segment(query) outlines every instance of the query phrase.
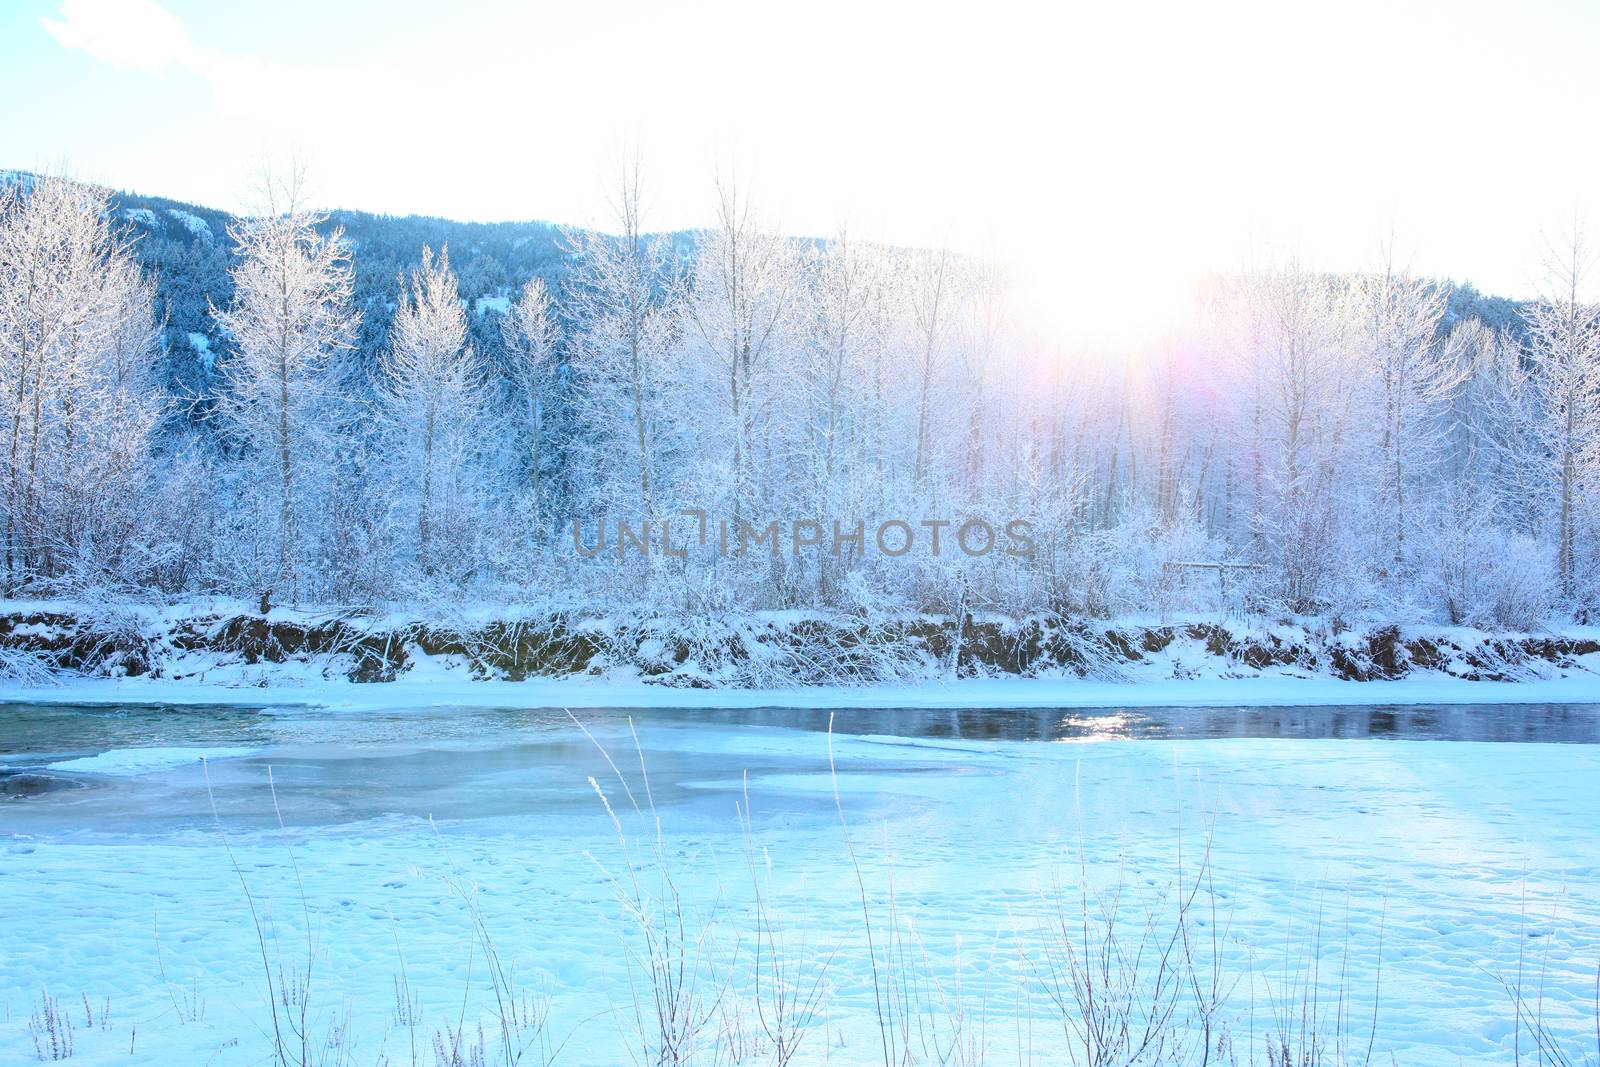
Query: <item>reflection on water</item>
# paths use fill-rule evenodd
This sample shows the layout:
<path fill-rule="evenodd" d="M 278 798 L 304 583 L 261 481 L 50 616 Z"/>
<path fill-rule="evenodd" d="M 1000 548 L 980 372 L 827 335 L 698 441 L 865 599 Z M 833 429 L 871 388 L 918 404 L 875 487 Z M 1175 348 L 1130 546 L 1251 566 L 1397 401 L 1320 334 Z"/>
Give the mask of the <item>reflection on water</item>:
<path fill-rule="evenodd" d="M 642 728 L 673 731 L 700 727 L 784 729 L 858 735 L 977 741 L 1048 742 L 1205 738 L 1362 739 L 1600 744 L 1600 705 L 1524 704 L 1520 705 L 1155 708 L 1129 709 L 783 709 L 572 709 L 590 729 L 626 731 L 630 721 Z M 107 707 L 0 703 L 0 767 L 46 763 L 121 748 L 171 746 L 182 747 L 467 742 L 488 748 L 575 730 L 565 709 L 422 708 L 377 713 L 311 709 L 169 706 Z"/>
<path fill-rule="evenodd" d="M 648 753 L 654 800 L 678 813 L 725 814 L 729 792 L 746 780 L 765 782 L 756 807 L 804 819 L 826 808 L 830 720 L 842 747 L 838 774 L 858 796 L 897 793 L 886 805 L 902 810 L 929 791 L 914 780 L 929 773 L 994 773 L 996 757 L 1067 755 L 1044 746 L 1065 743 L 1241 738 L 1600 743 L 1600 705 L 1048 710 L 796 710 L 573 709 L 582 731 L 564 710 L 435 708 L 358 712 L 311 708 L 163 707 L 85 707 L 0 704 L 0 836 L 86 832 L 156 835 L 210 827 L 216 815 L 234 825 L 270 828 L 280 817 L 299 826 L 351 826 L 374 820 L 426 817 L 481 824 L 531 813 L 589 815 L 595 798 L 581 783 L 614 773 L 596 743 L 632 763 Z"/>
<path fill-rule="evenodd" d="M 913 738 L 1061 742 L 1202 738 L 1352 739 L 1359 738 L 1487 742 L 1600 743 L 1600 705 L 1529 705 L 1266 707 L 1030 710 L 1003 709 L 899 710 L 852 710 L 833 712 L 835 732 L 853 734 L 882 734 Z M 756 711 L 708 711 L 679 713 L 727 725 L 747 723 L 826 731 L 830 712 L 763 708 Z"/>

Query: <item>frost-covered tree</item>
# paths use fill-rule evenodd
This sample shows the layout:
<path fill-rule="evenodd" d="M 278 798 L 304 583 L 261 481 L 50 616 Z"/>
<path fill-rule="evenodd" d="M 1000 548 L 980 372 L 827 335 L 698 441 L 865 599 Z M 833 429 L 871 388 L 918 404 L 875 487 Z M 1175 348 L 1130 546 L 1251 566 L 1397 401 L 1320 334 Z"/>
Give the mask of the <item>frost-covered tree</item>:
<path fill-rule="evenodd" d="M 1561 594 L 1570 601 L 1579 590 L 1579 532 L 1587 499 L 1600 483 L 1600 306 L 1592 302 L 1586 289 L 1593 263 L 1581 229 L 1576 227 L 1564 243 L 1549 250 L 1547 291 L 1527 313 L 1528 346 L 1546 417 L 1543 432 L 1557 488 L 1557 570 Z"/>
<path fill-rule="evenodd" d="M 237 247 L 237 264 L 231 272 L 235 293 L 227 308 L 212 308 L 218 327 L 232 341 L 233 351 L 222 367 L 223 387 L 215 409 L 223 424 L 272 485 L 275 504 L 268 557 L 248 568 L 264 599 L 282 591 L 291 602 L 299 601 L 308 552 L 307 511 L 329 481 L 340 430 L 351 415 L 343 356 L 352 348 L 360 316 L 351 306 L 352 271 L 340 229 L 324 235 L 318 228 L 325 219 L 302 206 L 303 182 L 298 174 L 264 179 L 264 214 L 237 221 L 229 232 Z"/>
<path fill-rule="evenodd" d="M 1457 496 L 1472 496 L 1478 489 L 1487 494 L 1497 522 L 1525 537 L 1536 538 L 1543 522 L 1547 457 L 1542 433 L 1543 413 L 1534 371 L 1519 345 L 1479 321 L 1469 321 L 1454 328 L 1447 344 L 1466 372 L 1456 391 L 1451 420 L 1455 429 L 1451 447 L 1455 458 Z"/>
<path fill-rule="evenodd" d="M 947 355 L 947 336 L 950 326 L 953 282 L 950 250 L 946 246 L 936 251 L 915 256 L 914 279 L 909 288 L 915 333 L 912 361 L 912 375 L 917 397 L 913 469 L 913 483 L 920 490 L 924 484 L 931 456 L 932 440 L 930 423 L 935 387 Z"/>
<path fill-rule="evenodd" d="M 621 160 L 611 194 L 614 234 L 590 230 L 569 230 L 565 241 L 576 266 L 567 293 L 570 312 L 580 326 L 571 355 L 581 382 L 579 422 L 600 503 L 646 516 L 654 514 L 654 480 L 662 418 L 663 378 L 676 331 L 673 307 L 675 265 L 670 244 L 664 237 L 648 235 L 644 227 L 643 172 L 637 153 Z"/>
<path fill-rule="evenodd" d="M 133 261 L 125 247 L 109 253 L 91 291 L 84 294 L 85 320 L 71 332 L 61 365 L 57 416 L 60 435 L 53 459 L 56 494 L 51 521 L 57 531 L 53 540 L 66 557 L 65 565 L 97 580 L 136 581 L 149 561 L 132 558 L 134 543 L 151 516 L 145 513 L 153 432 L 165 406 L 152 380 L 152 365 L 160 349 L 160 329 L 154 313 L 154 286 Z"/>
<path fill-rule="evenodd" d="M 77 572 L 95 580 L 138 578 L 123 571 L 137 529 L 150 436 L 162 406 L 147 372 L 159 347 L 151 284 L 137 266 L 124 234 L 112 223 L 106 191 L 54 176 L 0 187 L 0 388 L 3 392 L 6 584 L 13 589 L 30 581 Z"/>
<path fill-rule="evenodd" d="M 467 339 L 467 320 L 445 249 L 436 257 L 424 246 L 421 265 L 412 273 L 392 324 L 390 347 L 383 357 L 380 408 L 389 441 L 387 457 L 396 475 L 390 482 L 396 506 L 415 513 L 415 558 L 424 574 L 433 574 L 439 562 L 438 526 L 449 517 L 461 518 L 467 487 L 463 485 L 467 459 L 487 413 L 487 394 L 477 358 Z"/>
<path fill-rule="evenodd" d="M 879 341 L 872 329 L 872 314 L 882 295 L 882 253 L 842 233 L 813 255 L 809 267 L 802 369 L 809 433 L 804 455 L 810 467 L 810 503 L 816 514 L 828 514 L 845 493 L 848 481 L 861 475 L 851 462 L 861 458 L 860 449 L 852 449 L 870 415 L 865 409 L 870 383 L 869 362 Z"/>
<path fill-rule="evenodd" d="M 963 387 L 969 412 L 963 476 L 965 489 L 970 499 L 977 500 L 983 493 L 987 478 L 987 443 L 992 430 L 990 423 L 990 397 L 991 379 L 1000 356 L 1009 314 L 1005 273 L 1000 264 L 989 258 L 977 264 L 972 272 L 970 291 L 960 324 L 963 337 L 958 347 L 964 372 Z"/>
<path fill-rule="evenodd" d="M 1397 577 L 1408 568 L 1407 537 L 1417 517 L 1417 492 L 1435 471 L 1448 438 L 1446 417 L 1451 398 L 1466 372 L 1439 341 L 1438 331 L 1445 309 L 1445 298 L 1436 285 L 1398 272 L 1390 266 L 1381 273 L 1356 279 L 1353 286 L 1357 314 L 1366 319 L 1365 335 L 1357 334 L 1366 351 L 1357 364 L 1370 376 L 1374 392 L 1374 426 L 1381 427 L 1376 444 L 1378 503 L 1382 517 L 1379 541 L 1385 566 Z"/>
<path fill-rule="evenodd" d="M 1356 454 L 1349 430 L 1364 376 L 1350 340 L 1355 323 L 1348 287 L 1291 263 L 1247 275 L 1226 296 L 1236 325 L 1228 343 L 1234 350 L 1224 389 L 1236 407 L 1236 438 L 1245 470 L 1250 556 L 1273 567 L 1282 604 L 1295 611 L 1313 611 L 1323 606 L 1351 551 L 1346 524 L 1351 516 L 1342 492 L 1350 486 L 1346 464 Z"/>
<path fill-rule="evenodd" d="M 555 370 L 561 333 L 551 295 L 543 279 L 535 277 L 526 283 L 501 324 L 502 342 L 522 398 L 528 444 L 526 461 L 528 474 L 527 488 L 529 504 L 536 529 L 542 521 L 545 395 Z"/>
<path fill-rule="evenodd" d="M 769 483 L 764 478 L 763 442 L 756 430 L 773 414 L 774 384 L 781 379 L 787 385 L 794 379 L 778 374 L 788 368 L 778 363 L 793 344 L 801 282 L 800 264 L 794 243 L 764 226 L 747 189 L 741 187 L 736 176 L 718 176 L 715 224 L 700 234 L 687 311 L 695 336 L 695 351 L 707 368 L 705 405 L 716 417 L 706 436 L 722 442 L 728 458 L 727 497 L 734 526 L 738 527 Z"/>

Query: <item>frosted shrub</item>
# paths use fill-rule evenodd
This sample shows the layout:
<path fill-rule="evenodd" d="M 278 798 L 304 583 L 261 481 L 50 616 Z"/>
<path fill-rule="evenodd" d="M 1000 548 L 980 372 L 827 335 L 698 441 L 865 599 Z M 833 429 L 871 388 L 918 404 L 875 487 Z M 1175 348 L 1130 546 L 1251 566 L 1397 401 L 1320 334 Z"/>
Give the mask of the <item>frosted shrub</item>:
<path fill-rule="evenodd" d="M 1096 617 L 1113 617 L 1139 612 L 1162 614 L 1213 609 L 1218 601 L 1215 577 L 1186 575 L 1172 565 L 1180 562 L 1231 559 L 1231 553 L 1207 535 L 1202 526 L 1186 513 L 1162 522 L 1153 508 L 1136 507 L 1117 525 L 1109 530 L 1086 532 L 1069 545 L 1068 567 L 1075 580 L 1066 607 Z"/>
<path fill-rule="evenodd" d="M 1109 532 L 1088 531 L 1069 540 L 1064 547 L 1063 557 L 1065 578 L 1063 594 L 1057 606 L 1068 611 L 1096 617 L 1107 617 L 1113 613 L 1117 586 L 1115 571 L 1115 540 Z"/>
<path fill-rule="evenodd" d="M 1134 611 L 1141 605 L 1162 615 L 1174 612 L 1209 610 L 1215 606 L 1218 594 L 1218 584 L 1210 572 L 1195 577 L 1175 565 L 1185 562 L 1229 560 L 1232 554 L 1208 535 L 1201 525 L 1191 514 L 1181 513 L 1165 523 L 1156 522 L 1153 513 L 1130 541 L 1131 551 L 1124 555 L 1125 567 L 1131 568 L 1128 598 Z"/>
<path fill-rule="evenodd" d="M 215 485 L 217 474 L 209 454 L 203 448 L 183 448 L 164 458 L 151 480 L 154 488 L 144 508 L 145 535 L 139 543 L 133 573 L 137 580 L 164 592 L 175 592 L 198 585 L 206 576 L 206 559 L 216 541 L 215 528 L 219 523 L 216 511 Z"/>
<path fill-rule="evenodd" d="M 1552 608 L 1555 591 L 1554 577 L 1545 553 L 1529 538 L 1497 531 L 1486 540 L 1478 583 L 1479 594 L 1471 620 L 1479 626 L 1518 630 L 1534 630 L 1543 625 Z"/>
<path fill-rule="evenodd" d="M 886 613 L 892 606 L 893 600 L 882 587 L 881 582 L 876 582 L 865 568 L 856 567 L 844 572 L 838 582 L 837 587 L 842 606 L 849 610 L 868 615 Z"/>
<path fill-rule="evenodd" d="M 1444 523 L 1429 541 L 1428 580 L 1449 623 L 1497 629 L 1532 630 L 1541 627 L 1554 606 L 1554 578 L 1547 552 L 1531 539 L 1506 532 L 1468 515 L 1459 521 Z"/>
<path fill-rule="evenodd" d="M 1467 554 L 1460 527 L 1448 527 L 1431 539 L 1428 580 L 1447 621 L 1454 625 L 1464 624 L 1470 612 L 1475 593 L 1475 561 Z"/>
<path fill-rule="evenodd" d="M 46 653 L 24 649 L 0 649 L 0 681 L 20 687 L 31 688 L 61 684 Z"/>

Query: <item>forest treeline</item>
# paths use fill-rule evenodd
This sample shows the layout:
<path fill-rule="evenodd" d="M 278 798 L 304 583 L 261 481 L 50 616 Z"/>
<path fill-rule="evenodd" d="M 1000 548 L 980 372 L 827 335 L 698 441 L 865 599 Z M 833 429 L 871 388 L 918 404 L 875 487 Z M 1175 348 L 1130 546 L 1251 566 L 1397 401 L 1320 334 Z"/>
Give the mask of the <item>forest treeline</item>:
<path fill-rule="evenodd" d="M 710 223 L 692 234 L 652 234 L 636 167 L 622 171 L 606 232 L 538 224 L 465 224 L 307 210 L 293 175 L 264 182 L 262 209 L 247 219 L 47 176 L 13 175 L 0 192 L 0 471 L 8 596 L 241 596 L 258 603 L 362 608 L 423 602 L 686 613 L 755 609 L 1144 616 L 1197 610 L 1456 623 L 1517 630 L 1588 617 L 1600 599 L 1600 314 L 1586 287 L 1589 260 L 1578 236 L 1551 257 L 1548 291 L 1522 304 L 1389 268 L 1338 277 L 1288 259 L 1205 283 L 1183 330 L 1139 353 L 1069 353 L 1022 328 L 1001 266 L 940 250 L 894 248 L 843 234 L 822 241 L 782 235 L 733 182 L 716 186 Z M 1028 552 L 949 550 L 962 528 L 1025 531 Z"/>

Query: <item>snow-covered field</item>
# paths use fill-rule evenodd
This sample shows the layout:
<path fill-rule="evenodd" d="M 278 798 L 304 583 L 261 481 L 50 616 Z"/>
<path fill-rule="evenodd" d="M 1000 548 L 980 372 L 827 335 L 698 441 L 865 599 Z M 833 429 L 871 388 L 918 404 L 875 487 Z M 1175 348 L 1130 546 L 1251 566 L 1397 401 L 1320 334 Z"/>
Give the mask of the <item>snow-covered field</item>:
<path fill-rule="evenodd" d="M 1221 975 L 1212 1037 L 1226 1028 L 1241 1061 L 1261 1056 L 1272 1033 L 1300 1040 L 1308 1002 L 1327 1057 L 1421 1065 L 1509 1063 L 1534 1047 L 1502 982 L 1517 986 L 1571 1056 L 1593 1055 L 1600 898 L 1600 709 L 1580 706 L 1159 712 L 838 711 L 832 741 L 838 777 L 829 774 L 829 713 L 798 710 L 577 711 L 593 742 L 561 711 L 369 708 L 361 715 L 291 706 L 142 709 L 8 705 L 0 738 L 7 796 L 0 804 L 0 1062 L 34 1062 L 30 1023 L 46 990 L 72 1021 L 75 1063 L 272 1063 L 275 1006 L 291 1062 L 435 1064 L 434 1038 L 459 1029 L 501 1063 L 492 949 L 517 1040 L 570 1065 L 645 1062 L 655 1030 L 648 948 L 697 977 L 679 990 L 706 1044 L 738 1033 L 752 1050 L 773 1010 L 772 945 L 754 935 L 763 914 L 775 925 L 787 987 L 816 998 L 794 1062 L 882 1063 L 885 1040 L 923 1063 L 959 1044 L 968 1063 L 1064 1063 L 1062 1013 L 1049 994 L 1071 957 L 1046 931 L 1054 920 L 1092 949 L 1103 923 L 1081 927 L 1080 885 L 1123 888 L 1117 930 L 1125 945 L 1174 930 L 1176 878 L 1197 878 L 1210 824 L 1210 861 L 1187 926 L 1196 973 Z M 675 949 L 676 909 L 662 908 L 664 867 L 682 900 L 686 953 Z M 1176 1008 L 1190 1052 L 1200 1038 L 1191 991 Z M 644 914 L 629 919 L 613 877 Z M 889 1002 L 887 1039 L 875 1005 Z"/>

